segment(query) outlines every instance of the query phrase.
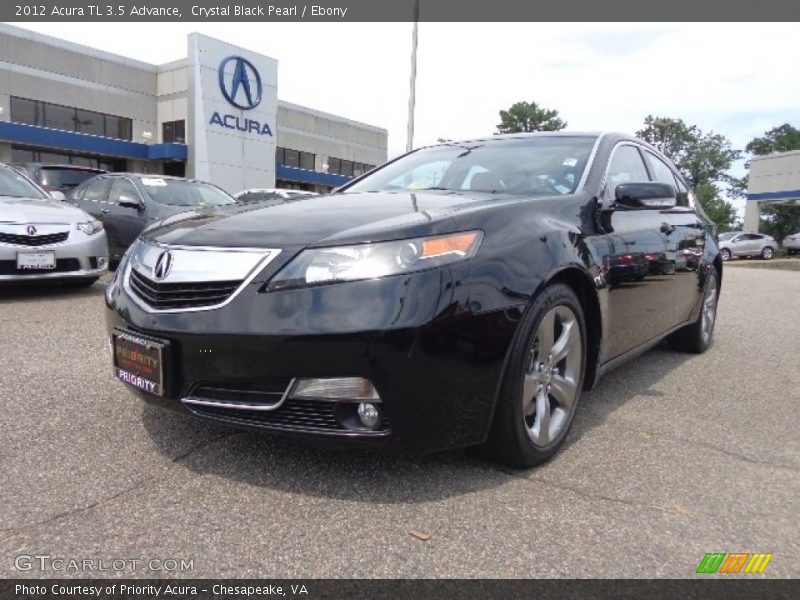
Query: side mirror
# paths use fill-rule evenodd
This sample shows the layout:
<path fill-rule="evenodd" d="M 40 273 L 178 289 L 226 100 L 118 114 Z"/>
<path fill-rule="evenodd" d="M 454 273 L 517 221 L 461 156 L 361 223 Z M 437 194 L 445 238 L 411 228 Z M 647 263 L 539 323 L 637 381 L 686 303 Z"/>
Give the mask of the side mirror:
<path fill-rule="evenodd" d="M 141 210 L 143 207 L 142 203 L 137 199 L 135 199 L 129 196 L 121 195 L 118 200 L 118 205 L 122 207 L 135 209 L 136 210 Z"/>
<path fill-rule="evenodd" d="M 615 206 L 634 209 L 667 209 L 675 207 L 677 203 L 675 188 L 669 184 L 654 182 L 620 183 L 615 189 Z"/>
<path fill-rule="evenodd" d="M 66 201 L 66 197 L 64 193 L 58 190 L 54 190 L 49 192 L 49 196 L 53 199 L 59 201 Z"/>

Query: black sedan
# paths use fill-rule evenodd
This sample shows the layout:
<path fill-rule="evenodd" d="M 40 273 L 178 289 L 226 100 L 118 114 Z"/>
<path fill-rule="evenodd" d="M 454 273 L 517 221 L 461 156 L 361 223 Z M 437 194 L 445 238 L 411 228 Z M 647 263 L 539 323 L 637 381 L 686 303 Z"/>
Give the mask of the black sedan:
<path fill-rule="evenodd" d="M 227 423 L 314 438 L 426 451 L 485 443 L 497 458 L 522 467 L 538 464 L 555 454 L 571 426 L 582 390 L 591 387 L 604 372 L 668 338 L 676 349 L 702 353 L 711 343 L 723 270 L 713 228 L 676 168 L 651 146 L 625 135 L 548 133 L 491 137 L 418 149 L 387 164 L 333 193 L 226 216 L 219 214 L 163 225 L 146 232 L 129 251 L 105 295 L 116 375 L 149 401 Z M 700 258 L 696 270 L 675 269 L 678 253 L 690 243 Z M 658 269 L 649 269 L 647 256 L 658 256 Z"/>
<path fill-rule="evenodd" d="M 91 179 L 76 188 L 67 199 L 81 208 L 103 223 L 108 236 L 110 261 L 115 265 L 127 249 L 147 226 L 179 214 L 195 211 L 206 212 L 238 204 L 234 198 L 216 186 L 205 182 L 161 175 L 122 173 L 108 173 Z"/>

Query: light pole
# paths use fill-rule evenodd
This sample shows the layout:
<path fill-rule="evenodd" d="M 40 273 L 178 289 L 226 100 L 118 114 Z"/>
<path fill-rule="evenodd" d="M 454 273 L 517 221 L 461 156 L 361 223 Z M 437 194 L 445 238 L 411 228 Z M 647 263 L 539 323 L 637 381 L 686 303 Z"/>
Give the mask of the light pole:
<path fill-rule="evenodd" d="M 410 78 L 410 87 L 407 130 L 407 140 L 406 151 L 409 152 L 413 149 L 414 123 L 415 101 L 415 91 L 417 64 L 418 28 L 419 10 L 419 0 L 414 0 L 414 20 L 412 34 L 411 69 Z"/>

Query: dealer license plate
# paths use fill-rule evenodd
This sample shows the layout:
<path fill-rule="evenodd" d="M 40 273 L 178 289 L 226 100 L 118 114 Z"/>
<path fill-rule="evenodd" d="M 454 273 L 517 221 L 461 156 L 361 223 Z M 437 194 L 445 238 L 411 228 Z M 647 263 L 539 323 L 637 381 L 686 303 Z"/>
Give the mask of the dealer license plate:
<path fill-rule="evenodd" d="M 113 334 L 113 358 L 116 377 L 125 383 L 151 394 L 159 396 L 164 396 L 164 352 L 167 342 L 143 337 L 135 333 L 122 330 L 115 330 Z"/>
<path fill-rule="evenodd" d="M 51 251 L 45 252 L 17 252 L 17 270 L 50 270 L 55 269 L 56 265 L 55 253 Z"/>

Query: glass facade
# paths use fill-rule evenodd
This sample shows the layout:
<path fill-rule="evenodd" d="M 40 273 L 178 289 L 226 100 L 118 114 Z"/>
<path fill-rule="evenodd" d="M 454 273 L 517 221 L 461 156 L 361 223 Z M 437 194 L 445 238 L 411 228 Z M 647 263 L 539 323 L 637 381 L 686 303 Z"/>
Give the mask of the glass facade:
<path fill-rule="evenodd" d="M 112 171 L 125 171 L 127 167 L 127 160 L 64 152 L 60 152 L 53 150 L 40 150 L 18 146 L 12 146 L 12 163 L 70 164 Z"/>
<path fill-rule="evenodd" d="M 127 118 L 35 100 L 11 96 L 10 101 L 10 120 L 14 122 L 113 138 L 129 141 L 132 139 L 132 120 Z"/>
<path fill-rule="evenodd" d="M 276 150 L 276 163 L 283 166 L 296 167 L 311 170 L 315 170 L 315 162 L 316 154 L 285 148 L 278 147 Z"/>
<path fill-rule="evenodd" d="M 162 125 L 162 143 L 186 143 L 185 120 L 175 120 L 177 121 L 164 122 Z"/>
<path fill-rule="evenodd" d="M 376 167 L 374 165 L 330 157 L 328 160 L 328 173 L 354 177 L 358 176 Z"/>

